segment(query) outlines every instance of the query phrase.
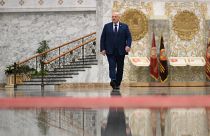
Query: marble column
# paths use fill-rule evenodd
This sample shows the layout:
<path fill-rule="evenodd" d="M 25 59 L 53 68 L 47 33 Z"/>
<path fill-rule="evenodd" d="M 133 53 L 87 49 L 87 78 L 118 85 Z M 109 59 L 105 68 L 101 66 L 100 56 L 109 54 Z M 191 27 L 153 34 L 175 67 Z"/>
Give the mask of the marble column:
<path fill-rule="evenodd" d="M 99 62 L 98 63 L 98 75 L 97 73 L 98 78 L 98 82 L 102 82 L 104 83 L 109 82 L 109 76 L 108 69 L 108 65 L 106 56 L 102 56 L 100 53 L 100 39 L 104 24 L 105 24 L 111 21 L 112 8 L 113 2 L 115 0 L 96 0 L 96 6 L 97 4 L 96 14 L 97 22 L 96 20 L 97 32 L 97 57 Z"/>

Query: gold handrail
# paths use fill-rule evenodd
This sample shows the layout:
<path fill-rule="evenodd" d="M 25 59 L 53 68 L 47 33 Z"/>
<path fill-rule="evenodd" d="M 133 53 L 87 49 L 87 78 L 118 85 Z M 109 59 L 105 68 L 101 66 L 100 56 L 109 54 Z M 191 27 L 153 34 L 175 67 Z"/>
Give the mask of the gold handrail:
<path fill-rule="evenodd" d="M 64 56 L 69 53 L 87 44 L 88 43 L 89 43 L 96 40 L 96 38 L 93 38 L 77 46 L 72 49 L 71 49 L 66 52 L 65 52 L 58 56 L 51 59 L 46 62 L 43 62 L 44 64 L 48 64 L 57 59 L 63 56 Z"/>
<path fill-rule="evenodd" d="M 31 57 L 19 62 L 17 62 L 17 65 L 20 65 L 28 61 L 37 57 L 42 56 L 42 55 L 57 49 L 65 46 L 69 44 L 80 40 L 87 37 L 92 35 L 95 34 L 96 34 L 96 32 L 92 32 L 92 33 L 86 35 L 82 37 L 76 39 L 69 42 L 67 42 L 61 45 L 48 50 L 42 53 L 37 54 Z"/>

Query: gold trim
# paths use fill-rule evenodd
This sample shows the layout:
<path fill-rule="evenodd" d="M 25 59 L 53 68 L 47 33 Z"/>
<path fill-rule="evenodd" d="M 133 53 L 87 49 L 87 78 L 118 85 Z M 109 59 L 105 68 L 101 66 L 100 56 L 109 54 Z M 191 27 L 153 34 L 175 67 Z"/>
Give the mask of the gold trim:
<path fill-rule="evenodd" d="M 161 83 L 165 83 L 168 79 L 168 75 L 165 80 L 163 80 L 160 78 Z"/>

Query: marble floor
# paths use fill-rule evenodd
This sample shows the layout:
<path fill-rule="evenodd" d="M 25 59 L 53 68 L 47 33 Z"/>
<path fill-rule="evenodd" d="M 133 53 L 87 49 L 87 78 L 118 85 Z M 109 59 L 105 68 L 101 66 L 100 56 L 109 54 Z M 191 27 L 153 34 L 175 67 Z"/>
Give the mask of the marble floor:
<path fill-rule="evenodd" d="M 208 109 L 203 108 L 191 109 L 125 109 L 121 108 L 87 109 L 72 109 L 60 107 L 56 109 L 0 109 L 0 135 L 5 136 L 59 136 L 143 136 L 209 136 L 209 117 L 210 113 Z M 93 97 L 109 97 L 112 95 L 131 96 L 156 95 L 172 95 L 181 96 L 204 95 L 210 95 L 210 87 L 131 87 L 133 88 L 125 87 L 120 89 L 120 93 L 114 93 L 113 95 L 111 88 L 85 88 L 41 90 L 17 90 L 5 88 L 0 89 L 0 99 L 4 98 L 23 97 L 42 97 L 46 96 L 55 97 L 71 97 L 75 98 L 86 97 L 84 98 Z"/>
<path fill-rule="evenodd" d="M 103 97 L 104 96 L 110 96 L 110 92 L 113 90 L 110 88 L 102 88 L 96 87 L 98 88 L 77 88 L 57 89 L 44 89 L 44 91 L 33 89 L 27 90 L 29 89 L 23 89 L 17 90 L 19 89 L 14 90 L 13 88 L 0 88 L 0 97 L 4 97 L 27 96 L 40 96 L 44 95 L 45 96 L 63 96 L 80 97 L 84 97 L 99 96 Z M 120 89 L 120 92 L 122 96 L 131 96 L 150 95 L 162 95 L 160 94 L 169 95 L 206 95 L 210 94 L 210 87 L 125 87 Z"/>

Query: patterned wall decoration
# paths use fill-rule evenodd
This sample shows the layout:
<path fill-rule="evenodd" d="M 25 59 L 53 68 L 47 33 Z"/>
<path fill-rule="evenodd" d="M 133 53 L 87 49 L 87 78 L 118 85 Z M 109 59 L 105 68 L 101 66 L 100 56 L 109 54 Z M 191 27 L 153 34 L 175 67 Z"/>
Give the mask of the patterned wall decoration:
<path fill-rule="evenodd" d="M 39 5 L 43 5 L 44 3 L 44 1 L 42 0 L 40 0 L 38 1 Z"/>
<path fill-rule="evenodd" d="M 207 4 L 205 3 L 191 2 L 167 2 L 165 5 L 166 12 L 164 13 L 168 16 L 169 20 L 169 33 L 170 37 L 169 38 L 169 46 L 168 51 L 169 51 L 168 55 L 170 56 L 181 57 L 201 57 L 205 55 L 206 45 L 207 36 L 206 35 L 206 28 L 205 17 L 207 13 Z M 194 36 L 191 40 L 185 40 L 181 39 L 173 29 L 173 22 L 176 15 L 186 10 L 195 14 L 199 21 L 199 30 Z M 171 74 L 171 80 L 174 81 L 205 81 L 205 78 L 204 71 L 203 67 L 191 67 L 187 66 L 187 67 L 180 68 L 176 67 L 172 67 L 170 68 Z"/>
<path fill-rule="evenodd" d="M 147 22 L 151 15 L 153 15 L 153 6 L 152 2 L 145 2 L 126 0 L 115 0 L 113 4 L 113 9 L 114 11 L 118 11 L 122 14 L 129 10 L 135 10 L 141 12 L 147 18 Z M 144 57 L 149 55 L 149 51 L 148 44 L 150 40 L 149 37 L 149 32 L 145 32 L 144 36 L 138 40 L 133 39 L 131 51 L 129 54 L 131 56 L 144 56 Z M 137 81 L 141 80 L 139 76 L 140 75 L 139 72 L 143 72 L 141 73 L 143 74 L 147 72 L 147 68 L 142 68 L 143 70 L 139 70 L 142 69 L 138 67 L 135 67 L 130 63 L 128 59 L 125 60 L 124 76 L 123 80 L 126 82 Z M 131 28 L 132 28 L 132 26 L 128 26 Z"/>
<path fill-rule="evenodd" d="M 24 0 L 20 0 L 19 3 L 21 6 L 25 3 Z"/>
<path fill-rule="evenodd" d="M 1 6 L 4 6 L 5 2 L 4 0 L 1 0 L 0 3 Z"/>
<path fill-rule="evenodd" d="M 58 4 L 61 5 L 63 4 L 63 0 L 58 0 Z"/>
<path fill-rule="evenodd" d="M 83 0 L 77 0 L 78 3 L 81 4 L 83 3 Z"/>

